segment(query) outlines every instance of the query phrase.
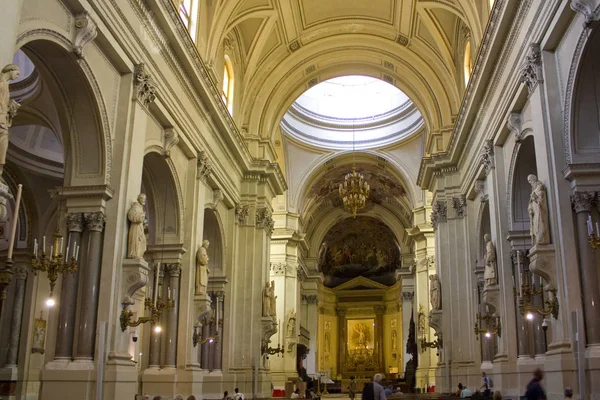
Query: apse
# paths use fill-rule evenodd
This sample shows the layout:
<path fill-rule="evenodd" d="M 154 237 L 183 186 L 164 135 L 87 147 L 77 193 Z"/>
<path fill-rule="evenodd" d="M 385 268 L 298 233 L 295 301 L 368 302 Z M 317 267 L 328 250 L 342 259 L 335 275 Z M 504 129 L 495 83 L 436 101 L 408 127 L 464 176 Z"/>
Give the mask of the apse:
<path fill-rule="evenodd" d="M 386 285 L 392 285 L 396 283 L 394 272 L 400 267 L 400 248 L 393 233 L 386 224 L 372 217 L 360 216 L 356 218 L 347 218 L 334 225 L 325 236 L 321 245 L 318 257 L 318 268 L 323 276 L 323 284 L 328 287 L 335 287 L 357 277 L 361 276 Z"/>

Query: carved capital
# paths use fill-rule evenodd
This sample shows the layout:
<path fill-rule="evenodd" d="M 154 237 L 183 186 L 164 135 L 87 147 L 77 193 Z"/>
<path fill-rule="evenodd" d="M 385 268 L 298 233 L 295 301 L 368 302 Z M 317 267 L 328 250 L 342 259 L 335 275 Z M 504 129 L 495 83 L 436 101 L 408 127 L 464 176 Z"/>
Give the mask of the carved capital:
<path fill-rule="evenodd" d="M 590 0 L 571 0 L 570 6 L 572 10 L 578 13 L 583 15 L 585 19 L 584 26 L 587 28 L 591 22 L 599 19 L 600 17 L 597 13 L 594 13 L 593 2 Z"/>
<path fill-rule="evenodd" d="M 516 142 L 520 142 L 522 140 L 523 132 L 522 126 L 523 120 L 521 113 L 514 112 L 508 115 L 507 125 L 511 132 L 514 133 Z"/>
<path fill-rule="evenodd" d="M 170 277 L 179 277 L 181 273 L 181 264 L 179 263 L 171 263 L 165 265 L 165 268 L 168 273 Z"/>
<path fill-rule="evenodd" d="M 71 213 L 66 216 L 67 226 L 67 228 L 69 232 L 83 232 L 84 228 L 84 217 L 82 213 Z"/>
<path fill-rule="evenodd" d="M 94 212 L 92 213 L 84 213 L 85 223 L 87 230 L 91 231 L 95 231 L 102 232 L 104 228 L 105 222 L 105 217 L 103 212 Z"/>
<path fill-rule="evenodd" d="M 385 313 L 386 307 L 382 305 L 377 305 L 373 307 L 374 311 L 376 315 L 383 315 Z"/>
<path fill-rule="evenodd" d="M 146 68 L 144 63 L 139 63 L 134 68 L 134 100 L 138 100 L 144 107 L 148 107 L 155 100 L 157 91 L 155 83 L 147 72 Z"/>
<path fill-rule="evenodd" d="M 171 149 L 177 145 L 179 141 L 179 136 L 177 132 L 172 128 L 168 128 L 163 131 L 164 146 L 164 154 L 166 157 L 170 157 L 170 153 Z"/>
<path fill-rule="evenodd" d="M 257 210 L 255 218 L 255 224 L 258 229 L 264 229 L 269 237 L 271 235 L 274 228 L 274 221 L 271 212 L 266 208 L 262 208 Z"/>
<path fill-rule="evenodd" d="M 412 301 L 414 297 L 414 292 L 402 292 L 401 297 L 403 302 L 406 301 L 412 302 Z"/>
<path fill-rule="evenodd" d="M 20 280 L 24 280 L 28 277 L 27 276 L 29 270 L 27 266 L 23 265 L 16 265 L 13 269 L 13 275 L 14 279 Z"/>
<path fill-rule="evenodd" d="M 432 225 L 436 230 L 439 223 L 447 222 L 447 205 L 446 201 L 438 200 L 433 205 L 431 216 L 430 215 Z"/>
<path fill-rule="evenodd" d="M 466 198 L 465 195 L 460 195 L 460 196 L 452 198 L 453 207 L 455 211 L 457 218 L 463 218 L 466 216 L 467 208 Z"/>
<path fill-rule="evenodd" d="M 205 151 L 199 151 L 197 159 L 197 178 L 205 182 L 212 172 L 212 163 Z"/>
<path fill-rule="evenodd" d="M 482 148 L 481 155 L 481 162 L 484 167 L 487 175 L 490 170 L 494 168 L 494 151 L 493 144 L 492 140 L 486 140 Z"/>
<path fill-rule="evenodd" d="M 302 297 L 302 301 L 306 303 L 307 304 L 314 305 L 318 304 L 318 296 L 316 295 L 307 295 L 303 294 Z"/>
<path fill-rule="evenodd" d="M 520 69 L 521 77 L 521 81 L 527 85 L 530 94 L 534 91 L 538 84 L 538 83 L 543 82 L 542 74 L 541 53 L 539 44 L 534 43 L 530 45 L 530 49 L 525 61 Z"/>
<path fill-rule="evenodd" d="M 576 213 L 585 212 L 591 212 L 592 209 L 596 200 L 596 194 L 591 192 L 575 191 L 571 196 L 572 207 Z"/>
<path fill-rule="evenodd" d="M 74 44 L 72 50 L 79 58 L 84 58 L 83 51 L 84 47 L 95 39 L 97 35 L 97 25 L 90 16 L 88 12 L 84 11 L 75 17 L 75 37 L 73 42 Z"/>
<path fill-rule="evenodd" d="M 236 204 L 235 209 L 236 222 L 240 225 L 246 225 L 249 212 L 249 206 L 247 205 Z"/>
<path fill-rule="evenodd" d="M 344 317 L 347 313 L 348 309 L 344 307 L 336 307 L 335 310 L 337 316 L 340 317 Z"/>
<path fill-rule="evenodd" d="M 287 270 L 288 266 L 286 262 L 280 262 L 276 263 L 271 263 L 271 274 L 276 275 L 286 275 Z"/>

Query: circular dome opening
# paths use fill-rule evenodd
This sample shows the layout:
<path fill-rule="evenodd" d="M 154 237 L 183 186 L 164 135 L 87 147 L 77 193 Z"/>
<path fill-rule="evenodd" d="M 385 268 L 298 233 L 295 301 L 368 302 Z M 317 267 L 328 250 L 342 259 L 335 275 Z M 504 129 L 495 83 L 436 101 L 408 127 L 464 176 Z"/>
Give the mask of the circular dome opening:
<path fill-rule="evenodd" d="M 320 147 L 339 150 L 352 149 L 366 149 L 388 145 L 410 136 L 419 131 L 424 124 L 422 116 L 414 104 L 404 92 L 392 85 L 374 77 L 354 75 L 333 78 L 316 85 L 300 95 L 285 114 L 281 123 L 282 132 L 287 135 L 303 142 Z"/>

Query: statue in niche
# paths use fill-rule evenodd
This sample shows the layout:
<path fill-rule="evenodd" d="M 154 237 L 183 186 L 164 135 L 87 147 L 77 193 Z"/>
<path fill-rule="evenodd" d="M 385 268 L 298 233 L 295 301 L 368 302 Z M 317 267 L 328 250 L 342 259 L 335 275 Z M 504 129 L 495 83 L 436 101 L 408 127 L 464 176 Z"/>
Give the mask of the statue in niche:
<path fill-rule="evenodd" d="M 441 310 L 441 283 L 439 278 L 437 274 L 429 275 L 430 283 L 430 299 L 431 305 L 433 310 Z"/>
<path fill-rule="evenodd" d="M 543 183 L 537 179 L 535 175 L 532 174 L 526 177 L 532 188 L 532 190 L 528 206 L 528 212 L 530 220 L 530 233 L 533 245 L 550 243 L 549 221 L 549 217 L 546 188 Z"/>
<path fill-rule="evenodd" d="M 494 243 L 492 242 L 489 233 L 484 235 L 485 248 L 484 263 L 485 261 L 484 278 L 484 286 L 486 287 L 497 284 L 497 270 L 496 249 Z"/>
<path fill-rule="evenodd" d="M 330 352 L 331 347 L 330 342 L 330 336 L 329 332 L 326 332 L 325 335 L 325 343 L 324 348 L 325 354 L 329 354 Z"/>
<path fill-rule="evenodd" d="M 269 283 L 270 282 L 266 282 L 265 287 L 263 290 L 263 308 L 262 313 L 263 317 L 271 317 L 272 314 L 271 309 L 271 303 L 272 305 L 271 296 L 271 289 Z"/>
<path fill-rule="evenodd" d="M 292 338 L 295 336 L 296 324 L 296 313 L 293 309 L 288 313 L 287 324 L 287 337 Z"/>
<path fill-rule="evenodd" d="M 391 336 L 391 347 L 393 351 L 397 350 L 397 334 L 396 330 L 393 330 Z"/>
<path fill-rule="evenodd" d="M 196 255 L 196 265 L 195 288 L 196 294 L 201 295 L 205 295 L 207 290 L 209 270 L 208 267 L 209 258 L 207 254 L 207 250 L 209 246 L 210 242 L 208 240 L 204 240 L 202 244 L 199 248 Z"/>
<path fill-rule="evenodd" d="M 15 116 L 20 104 L 15 101 L 10 99 L 9 81 L 17 79 L 20 74 L 20 69 L 18 65 L 14 64 L 8 64 L 2 69 L 0 77 L 0 176 L 2 176 L 4 166 L 6 162 L 6 155 L 9 143 L 8 132 L 12 124 L 12 121 Z"/>
<path fill-rule="evenodd" d="M 141 193 L 128 211 L 128 219 L 130 223 L 128 239 L 128 249 L 127 258 L 143 260 L 147 248 L 147 244 L 145 232 L 146 214 L 144 208 L 146 201 L 146 194 Z"/>
<path fill-rule="evenodd" d="M 276 319 L 276 302 L 277 296 L 275 296 L 275 282 L 276 281 L 272 280 L 269 289 L 270 310 L 270 316 L 274 319 Z"/>

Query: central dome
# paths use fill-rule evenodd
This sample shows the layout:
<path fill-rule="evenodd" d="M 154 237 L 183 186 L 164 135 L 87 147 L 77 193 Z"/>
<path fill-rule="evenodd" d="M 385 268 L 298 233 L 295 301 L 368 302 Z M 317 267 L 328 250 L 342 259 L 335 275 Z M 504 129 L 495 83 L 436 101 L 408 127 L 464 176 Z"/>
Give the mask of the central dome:
<path fill-rule="evenodd" d="M 289 136 L 308 144 L 331 149 L 365 149 L 389 145 L 418 132 L 423 125 L 423 118 L 414 104 L 405 93 L 394 86 L 374 77 L 352 75 L 330 79 L 314 86 L 299 96 L 285 114 L 281 123 L 282 131 Z"/>

